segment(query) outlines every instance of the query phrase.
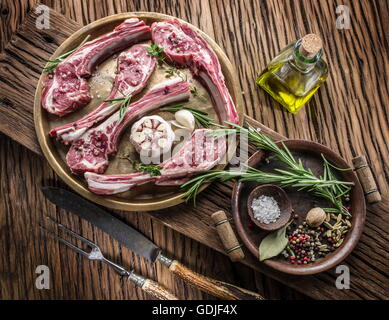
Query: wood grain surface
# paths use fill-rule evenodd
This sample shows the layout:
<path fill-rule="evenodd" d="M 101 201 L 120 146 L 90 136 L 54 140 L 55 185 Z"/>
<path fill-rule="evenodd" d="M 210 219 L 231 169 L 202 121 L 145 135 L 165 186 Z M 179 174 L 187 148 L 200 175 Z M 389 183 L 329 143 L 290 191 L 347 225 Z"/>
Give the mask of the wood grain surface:
<path fill-rule="evenodd" d="M 351 269 L 351 290 L 339 290 L 335 289 L 335 269 L 317 276 L 301 277 L 287 276 L 273 271 L 258 263 L 250 253 L 246 252 L 245 264 L 313 298 L 324 299 L 389 299 L 388 176 L 389 172 L 388 147 L 388 73 L 389 69 L 388 40 L 385 32 L 389 27 L 387 1 L 342 1 L 350 8 L 351 28 L 347 30 L 336 30 L 336 1 L 139 1 L 42 1 L 54 9 L 49 17 L 62 28 L 37 31 L 32 20 L 22 20 L 35 1 L 1 1 L 1 46 L 4 50 L 0 57 L 0 130 L 32 151 L 29 151 L 1 135 L 1 198 L 0 235 L 2 242 L 0 264 L 0 298 L 60 298 L 81 299 L 96 298 L 125 299 L 148 298 L 140 290 L 122 283 L 118 277 L 104 266 L 86 261 L 53 242 L 42 237 L 36 227 L 44 215 L 53 216 L 104 247 L 108 256 L 117 258 L 120 263 L 134 266 L 137 272 L 160 282 L 181 298 L 209 298 L 174 277 L 161 265 L 154 266 L 121 247 L 106 235 L 49 204 L 39 191 L 39 185 L 46 184 L 62 185 L 45 161 L 40 158 L 32 123 L 33 92 L 43 64 L 42 58 L 48 57 L 69 33 L 94 20 L 114 13 L 130 11 L 156 11 L 177 16 L 192 23 L 210 35 L 225 51 L 237 69 L 245 104 L 246 113 L 284 136 L 313 140 L 327 145 L 351 163 L 352 156 L 366 153 L 384 201 L 368 207 L 365 231 L 357 248 L 345 262 Z M 190 266 L 196 271 L 253 290 L 257 290 L 268 298 L 303 298 L 300 295 L 241 264 L 233 264 L 224 256 L 189 238 L 194 239 L 222 253 L 223 247 L 212 224 L 211 213 L 221 209 L 229 212 L 232 183 L 214 185 L 199 197 L 199 205 L 195 208 L 184 205 L 154 213 L 116 214 L 145 233 L 172 256 Z M 323 37 L 326 58 L 330 67 L 329 78 L 310 103 L 295 116 L 284 111 L 256 86 L 255 78 L 275 54 L 289 42 L 309 32 L 316 32 Z M 34 286 L 36 264 L 48 264 L 52 270 L 52 290 L 37 290 Z M 11 35 L 19 27 L 18 34 L 11 41 Z"/>

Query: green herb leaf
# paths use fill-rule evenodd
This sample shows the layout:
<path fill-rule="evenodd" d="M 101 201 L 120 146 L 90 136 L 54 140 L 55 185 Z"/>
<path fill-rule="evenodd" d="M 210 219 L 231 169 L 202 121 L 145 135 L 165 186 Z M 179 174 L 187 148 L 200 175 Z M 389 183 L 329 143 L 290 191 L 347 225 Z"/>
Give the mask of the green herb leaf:
<path fill-rule="evenodd" d="M 132 95 L 126 96 L 120 91 L 119 91 L 123 96 L 123 97 L 111 99 L 104 100 L 104 102 L 112 102 L 110 106 L 120 104 L 119 111 L 119 119 L 117 124 L 120 124 L 124 118 L 128 110 L 128 107 L 131 101 Z"/>
<path fill-rule="evenodd" d="M 153 45 L 152 43 L 148 49 L 148 53 L 146 53 L 150 56 L 157 56 L 161 54 L 164 50 L 164 49 L 159 47 L 157 44 L 153 43 Z"/>
<path fill-rule="evenodd" d="M 161 171 L 162 167 L 157 165 L 151 165 L 153 164 L 148 165 L 138 162 L 136 162 L 135 165 L 135 169 L 142 172 L 150 174 L 152 176 L 160 176 L 161 174 L 160 169 Z"/>
<path fill-rule="evenodd" d="M 125 116 L 128 110 L 128 106 L 129 106 L 131 100 L 131 96 L 128 96 L 125 100 L 120 106 L 119 113 L 119 119 L 118 124 L 121 123 Z"/>
<path fill-rule="evenodd" d="M 152 43 L 148 49 L 148 50 L 147 54 L 150 56 L 156 57 L 157 60 L 159 65 L 161 65 L 163 64 L 165 60 L 165 56 L 163 54 L 164 49 L 163 48 L 158 46 L 159 45 Z"/>
<path fill-rule="evenodd" d="M 261 242 L 259 248 L 259 260 L 262 261 L 276 256 L 282 252 L 286 247 L 288 243 L 288 239 L 286 236 L 286 230 L 287 226 L 284 227 L 271 233 L 264 238 Z"/>

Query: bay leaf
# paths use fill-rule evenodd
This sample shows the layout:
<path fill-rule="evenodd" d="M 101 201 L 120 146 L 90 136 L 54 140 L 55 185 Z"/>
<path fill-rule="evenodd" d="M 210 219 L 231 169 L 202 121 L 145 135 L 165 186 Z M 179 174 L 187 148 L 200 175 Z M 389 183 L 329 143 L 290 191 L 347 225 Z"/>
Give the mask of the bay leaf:
<path fill-rule="evenodd" d="M 285 248 L 288 243 L 288 239 L 286 236 L 286 226 L 271 233 L 264 238 L 261 242 L 259 248 L 259 260 L 262 261 L 276 256 L 282 252 Z"/>

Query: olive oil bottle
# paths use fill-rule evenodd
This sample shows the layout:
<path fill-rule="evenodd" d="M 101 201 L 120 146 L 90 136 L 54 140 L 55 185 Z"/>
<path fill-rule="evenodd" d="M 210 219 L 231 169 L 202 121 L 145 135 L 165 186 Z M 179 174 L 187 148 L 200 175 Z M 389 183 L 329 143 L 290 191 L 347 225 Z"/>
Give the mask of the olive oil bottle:
<path fill-rule="evenodd" d="M 277 101 L 293 114 L 297 113 L 302 106 L 307 103 L 320 86 L 326 80 L 328 73 L 328 68 L 326 63 L 321 59 L 322 53 L 322 41 L 316 34 L 309 34 L 289 45 L 280 52 L 270 63 L 267 67 L 257 79 L 256 83 L 265 90 Z"/>

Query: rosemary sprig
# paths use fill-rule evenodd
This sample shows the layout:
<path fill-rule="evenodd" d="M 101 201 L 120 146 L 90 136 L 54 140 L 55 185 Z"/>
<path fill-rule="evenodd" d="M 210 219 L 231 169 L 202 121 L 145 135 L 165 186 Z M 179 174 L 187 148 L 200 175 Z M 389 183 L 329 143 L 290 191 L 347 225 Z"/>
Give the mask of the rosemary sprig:
<path fill-rule="evenodd" d="M 212 182 L 216 180 L 223 182 L 236 178 L 240 181 L 253 181 L 263 183 L 278 183 L 282 187 L 294 187 L 301 191 L 306 190 L 313 192 L 315 195 L 322 196 L 314 191 L 325 192 L 326 188 L 330 187 L 334 184 L 340 185 L 347 184 L 351 184 L 353 183 L 334 180 L 325 180 L 314 176 L 308 177 L 301 177 L 300 175 L 280 169 L 275 169 L 276 173 L 272 173 L 264 172 L 254 168 L 247 166 L 247 171 L 240 171 L 212 170 L 196 176 L 181 186 L 185 192 L 183 198 L 187 200 L 193 200 L 194 204 L 199 189 L 202 184 Z M 335 212 L 339 212 L 338 208 Z"/>
<path fill-rule="evenodd" d="M 206 172 L 198 175 L 197 175 L 182 185 L 181 187 L 184 191 L 183 199 L 187 201 L 192 201 L 193 205 L 196 206 L 196 198 L 200 187 L 205 183 L 210 183 L 216 180 L 221 180 L 219 181 L 224 182 L 234 178 L 238 178 L 242 173 L 239 171 L 234 171 L 214 170 L 210 170 Z"/>
<path fill-rule="evenodd" d="M 117 124 L 120 124 L 124 118 L 128 110 L 128 107 L 131 101 L 132 95 L 126 96 L 121 92 L 123 96 L 123 97 L 111 99 L 104 100 L 104 102 L 112 102 L 111 106 L 118 104 L 120 104 L 119 115 L 119 119 Z"/>
<path fill-rule="evenodd" d="M 202 127 L 207 128 L 211 125 L 219 125 L 217 122 L 216 124 L 213 118 L 209 117 L 208 113 L 203 111 L 183 106 L 186 104 L 184 103 L 180 103 L 175 105 L 165 107 L 160 110 L 174 113 L 180 110 L 186 110 L 192 113 L 198 126 L 198 127 Z"/>
<path fill-rule="evenodd" d="M 153 165 L 151 164 L 147 165 L 139 162 L 135 162 L 134 165 L 135 169 L 138 171 L 142 171 L 142 172 L 150 174 L 152 176 L 160 176 L 161 174 L 160 169 L 161 171 L 162 167 L 157 165 Z"/>
<path fill-rule="evenodd" d="M 61 62 L 66 58 L 73 53 L 79 48 L 86 43 L 90 36 L 89 34 L 80 44 L 80 45 L 73 49 L 61 55 L 54 59 L 45 59 L 45 61 L 52 63 L 50 64 L 42 70 L 46 73 L 50 72 L 53 69 L 57 67 L 60 62 Z"/>
<path fill-rule="evenodd" d="M 300 191 L 304 190 L 318 196 L 329 200 L 336 207 L 336 211 L 349 216 L 349 213 L 342 203 L 342 197 L 346 195 L 351 189 L 352 182 L 339 181 L 330 168 L 336 168 L 324 158 L 324 175 L 321 177 L 316 177 L 310 169 L 306 169 L 302 164 L 301 160 L 296 161 L 286 146 L 282 142 L 282 148 L 278 147 L 268 136 L 260 132 L 249 124 L 247 129 L 241 126 L 226 121 L 226 123 L 234 128 L 229 128 L 225 127 L 221 129 L 215 130 L 210 134 L 215 138 L 234 133 L 243 133 L 247 134 L 249 141 L 259 148 L 265 150 L 275 153 L 276 158 L 286 166 L 288 170 L 280 169 L 275 169 L 275 173 L 264 172 L 246 165 L 247 171 L 211 171 L 207 173 L 200 174 L 181 186 L 185 192 L 183 197 L 187 200 L 195 199 L 200 186 L 204 183 L 211 182 L 216 180 L 225 181 L 236 178 L 242 181 L 254 181 L 264 183 L 278 183 L 282 187 L 293 187 Z"/>

